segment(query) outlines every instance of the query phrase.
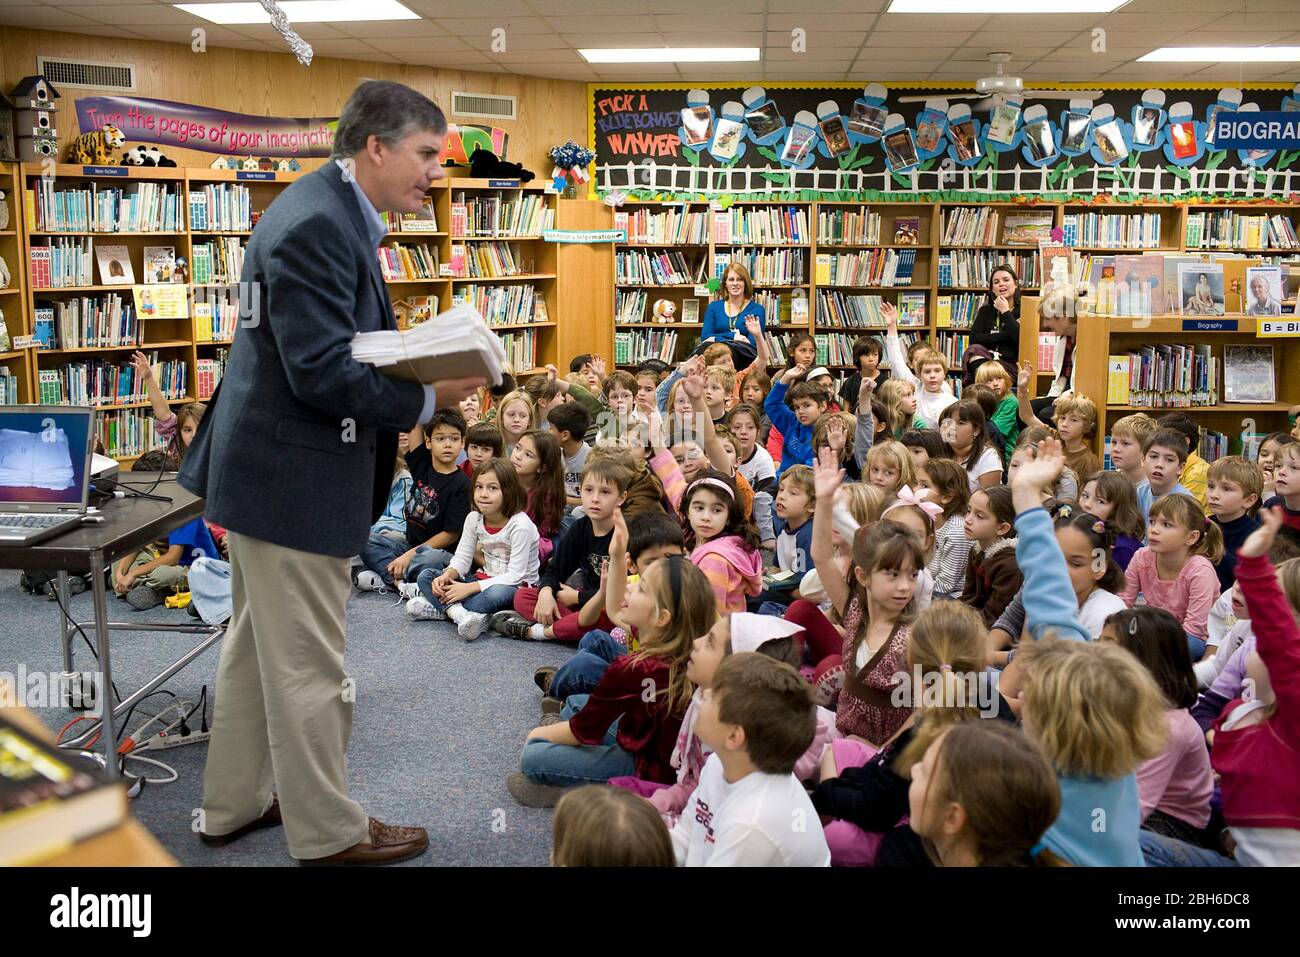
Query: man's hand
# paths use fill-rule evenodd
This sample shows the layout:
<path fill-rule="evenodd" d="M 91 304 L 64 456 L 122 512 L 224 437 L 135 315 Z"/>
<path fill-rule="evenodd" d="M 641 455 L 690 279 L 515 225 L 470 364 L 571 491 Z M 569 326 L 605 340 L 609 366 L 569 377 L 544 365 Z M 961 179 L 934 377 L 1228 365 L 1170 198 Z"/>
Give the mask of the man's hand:
<path fill-rule="evenodd" d="M 387 567 L 387 571 L 394 582 L 399 582 L 404 580 L 406 571 L 415 554 L 415 550 L 411 549 L 394 559 Z"/>
<path fill-rule="evenodd" d="M 458 408 L 461 401 L 473 394 L 478 389 L 486 385 L 486 379 L 480 376 L 442 380 L 431 383 L 436 393 L 436 408 L 440 409 L 453 408 Z"/>

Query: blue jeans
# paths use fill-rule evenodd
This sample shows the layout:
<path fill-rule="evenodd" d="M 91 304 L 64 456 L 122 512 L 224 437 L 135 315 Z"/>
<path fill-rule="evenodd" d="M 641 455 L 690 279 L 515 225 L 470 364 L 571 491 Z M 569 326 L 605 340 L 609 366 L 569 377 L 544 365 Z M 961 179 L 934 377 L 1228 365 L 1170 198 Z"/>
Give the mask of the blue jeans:
<path fill-rule="evenodd" d="M 635 775 L 635 757 L 618 745 L 616 740 L 618 721 L 616 720 L 607 731 L 600 745 L 561 745 L 538 739 L 526 741 L 521 760 L 521 771 L 538 784 L 562 787 L 571 787 L 591 783 L 603 783 L 614 777 Z M 561 712 L 562 719 L 569 720 L 586 704 L 589 695 L 575 695 L 568 698 Z"/>
<path fill-rule="evenodd" d="M 491 614 L 512 607 L 514 595 L 518 586 L 500 585 L 493 585 L 471 596 L 458 603 L 468 612 Z M 445 613 L 447 606 L 434 595 L 431 585 L 440 573 L 432 568 L 425 568 L 416 579 L 420 594 L 436 608 Z"/>
<path fill-rule="evenodd" d="M 409 547 L 406 537 L 393 532 L 376 532 L 372 530 L 361 555 L 364 566 L 379 575 L 387 586 L 393 585 L 392 579 L 387 570 L 388 564 L 408 551 Z M 435 569 L 435 574 L 440 574 L 454 557 L 453 553 L 426 545 L 420 545 L 408 566 L 405 581 L 417 581 L 420 572 L 428 568 Z"/>
<path fill-rule="evenodd" d="M 600 681 L 610 663 L 627 652 L 627 648 L 604 630 L 591 630 L 579 641 L 577 653 L 562 665 L 556 672 L 551 681 L 549 695 L 563 700 L 575 695 L 590 693 Z"/>
<path fill-rule="evenodd" d="M 1203 639 L 1188 634 L 1186 634 L 1192 661 L 1197 662 L 1203 658 L 1208 643 Z"/>
<path fill-rule="evenodd" d="M 758 528 L 761 542 L 774 541 L 776 537 L 773 520 L 773 496 L 767 492 L 755 492 L 752 509 L 754 520 Z"/>
<path fill-rule="evenodd" d="M 1146 865 L 1150 867 L 1234 867 L 1239 866 L 1236 861 L 1214 851 L 1143 829 L 1140 833 L 1140 843 Z"/>

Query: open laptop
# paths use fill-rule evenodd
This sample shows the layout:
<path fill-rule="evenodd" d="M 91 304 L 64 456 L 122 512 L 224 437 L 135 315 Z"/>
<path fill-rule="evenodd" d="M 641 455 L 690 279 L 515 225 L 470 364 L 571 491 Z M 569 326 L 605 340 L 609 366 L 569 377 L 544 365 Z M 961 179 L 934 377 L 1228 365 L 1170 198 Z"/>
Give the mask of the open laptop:
<path fill-rule="evenodd" d="M 95 409 L 88 407 L 20 405 L 0 407 L 0 547 L 28 546 L 78 526 L 87 510 L 96 419 Z"/>

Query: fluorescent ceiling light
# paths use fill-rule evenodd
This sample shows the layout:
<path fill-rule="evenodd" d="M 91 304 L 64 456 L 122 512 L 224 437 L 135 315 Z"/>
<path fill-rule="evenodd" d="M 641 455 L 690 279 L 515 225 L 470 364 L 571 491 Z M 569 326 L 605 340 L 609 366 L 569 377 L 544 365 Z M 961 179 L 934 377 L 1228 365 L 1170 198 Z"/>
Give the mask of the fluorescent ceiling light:
<path fill-rule="evenodd" d="M 722 48 L 670 47 L 643 48 L 579 49 L 579 53 L 590 63 L 657 63 L 680 62 L 723 62 L 756 61 L 760 60 L 760 50 L 754 47 Z"/>
<path fill-rule="evenodd" d="M 373 21 L 420 19 L 419 15 L 394 0 L 283 0 L 279 5 L 289 21 L 297 23 Z M 257 2 L 220 2 L 216 3 L 197 3 L 173 4 L 176 8 L 217 24 L 230 25 L 271 23 L 270 14 Z"/>
<path fill-rule="evenodd" d="M 1223 47 L 1163 47 L 1138 58 L 1139 62 L 1288 62 L 1300 61 L 1300 46 L 1251 47 L 1245 46 Z"/>
<path fill-rule="evenodd" d="M 1129 0 L 1056 0 L 1045 10 L 1043 0 L 892 0 L 886 13 L 924 13 L 991 14 L 1003 13 L 1034 14 L 1101 13 L 1110 12 L 1125 4 Z"/>

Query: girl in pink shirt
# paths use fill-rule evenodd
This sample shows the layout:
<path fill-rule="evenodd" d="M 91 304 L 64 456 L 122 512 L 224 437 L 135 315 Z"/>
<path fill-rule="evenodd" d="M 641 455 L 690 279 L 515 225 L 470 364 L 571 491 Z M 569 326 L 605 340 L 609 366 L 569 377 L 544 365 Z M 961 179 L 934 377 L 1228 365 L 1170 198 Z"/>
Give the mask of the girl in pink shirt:
<path fill-rule="evenodd" d="M 1129 607 L 1133 607 L 1137 595 L 1141 592 L 1147 605 L 1166 610 L 1178 620 L 1188 636 L 1193 658 L 1199 661 L 1205 650 L 1208 614 L 1219 594 L 1219 584 L 1213 563 L 1222 559 L 1223 539 L 1218 525 L 1209 520 L 1195 499 L 1188 495 L 1175 493 L 1161 497 L 1152 505 L 1149 516 L 1148 544 L 1135 553 L 1126 571 L 1126 586 L 1120 596 Z"/>

